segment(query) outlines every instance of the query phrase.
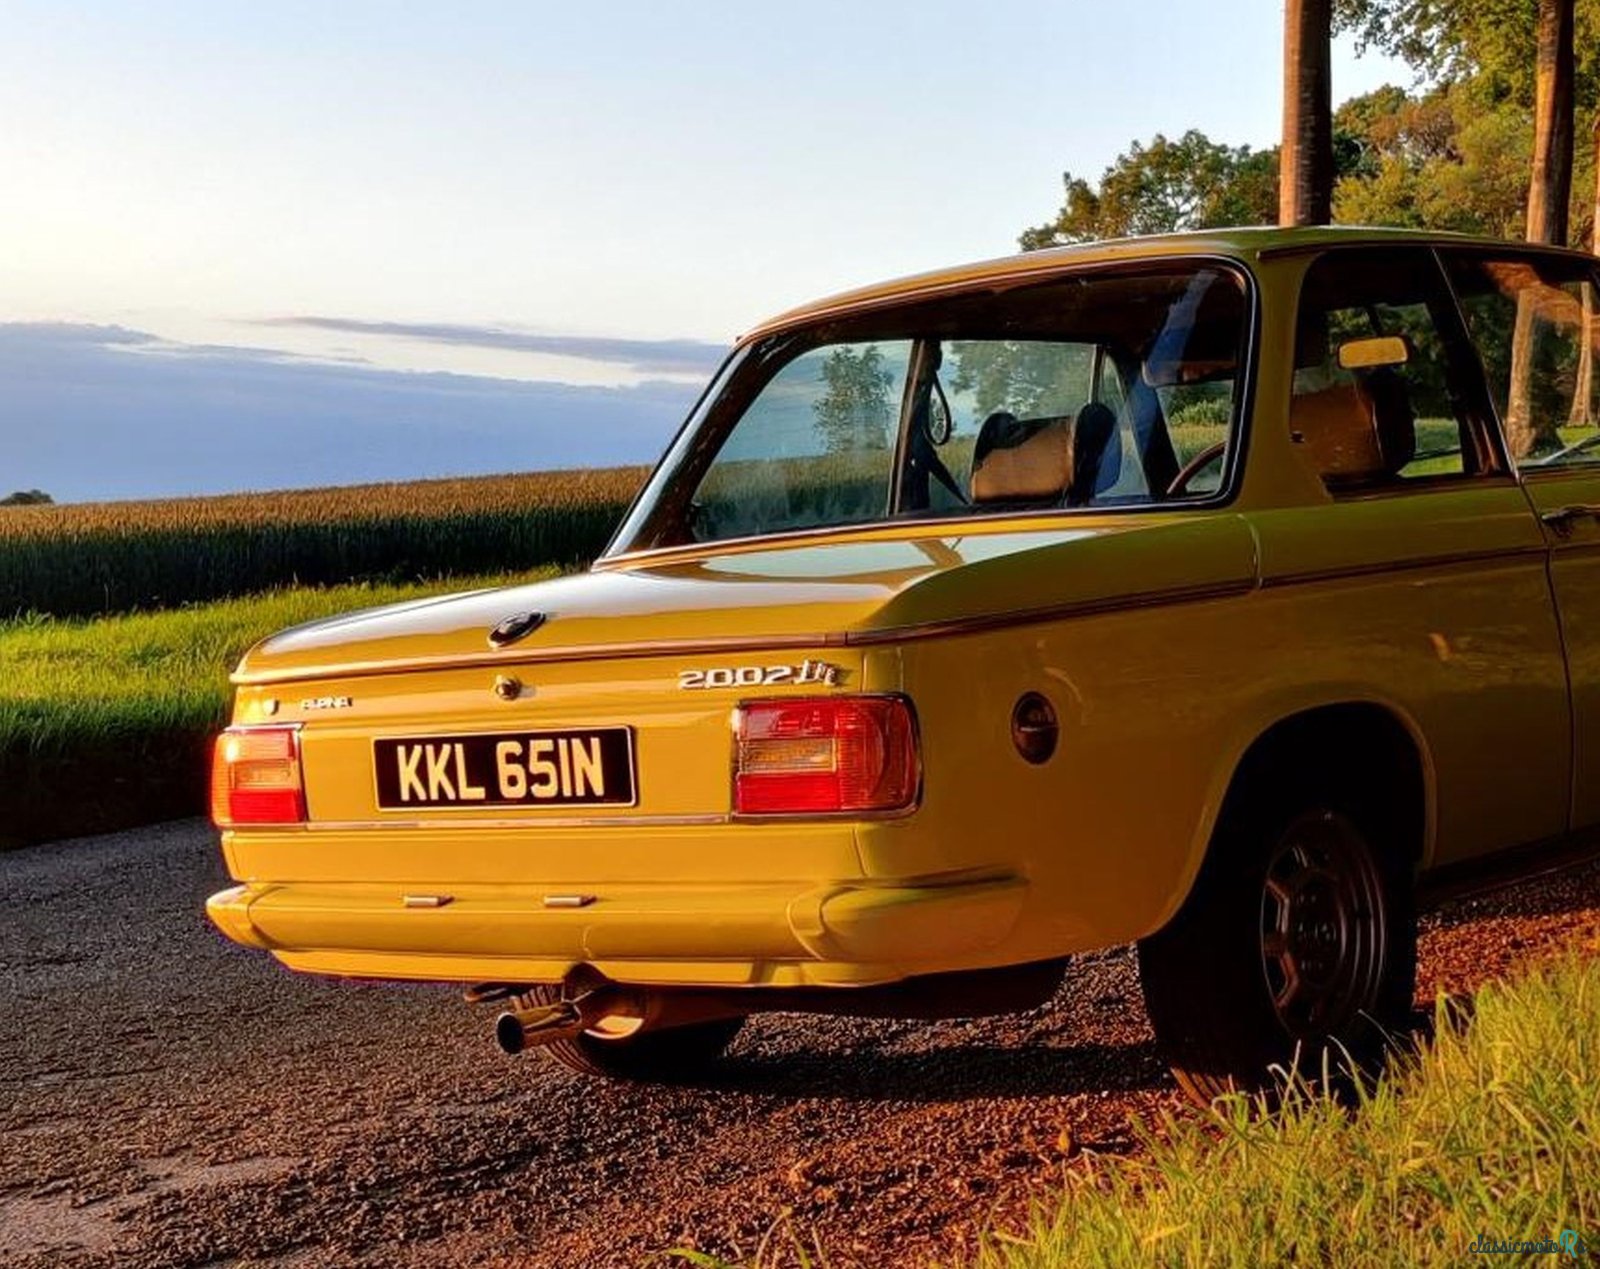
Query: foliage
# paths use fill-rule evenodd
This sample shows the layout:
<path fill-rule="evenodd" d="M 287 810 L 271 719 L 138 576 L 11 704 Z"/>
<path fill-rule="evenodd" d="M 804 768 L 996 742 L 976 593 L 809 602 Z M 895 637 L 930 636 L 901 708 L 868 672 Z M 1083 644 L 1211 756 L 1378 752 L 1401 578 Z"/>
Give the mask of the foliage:
<path fill-rule="evenodd" d="M 1397 1058 L 1394 1068 L 1353 1108 L 1295 1084 L 1276 1113 L 1242 1097 L 1221 1100 L 1207 1116 L 1169 1115 L 1140 1129 L 1144 1150 L 1136 1157 L 1089 1157 L 1066 1175 L 1064 1192 L 1035 1206 L 1025 1229 L 988 1234 L 968 1269 L 1041 1269 L 1085 1265 L 1333 1265 L 1354 1267 L 1469 1262 L 1476 1240 L 1558 1240 L 1572 1229 L 1593 1255 L 1600 1246 L 1600 1030 L 1593 1021 L 1600 999 L 1600 943 L 1514 981 L 1488 984 L 1469 1002 L 1438 1001 L 1433 1041 L 1414 1056 Z M 793 1236 L 766 1242 L 746 1264 L 768 1269 L 825 1261 L 819 1251 Z M 1528 1264 L 1567 1256 L 1480 1257 Z M 701 1254 L 692 1264 L 723 1264 Z"/>
<path fill-rule="evenodd" d="M 1534 93 L 1537 5 L 1530 0 L 1334 0 L 1336 28 L 1355 33 L 1360 47 L 1376 47 L 1402 58 L 1430 80 L 1444 83 L 1477 80 L 1493 99 L 1510 99 L 1523 106 L 1531 105 Z M 1600 85 L 1600 0 L 1576 0 L 1574 45 L 1577 99 L 1581 106 L 1594 106 Z"/>
<path fill-rule="evenodd" d="M 18 490 L 0 499 L 0 506 L 28 506 L 53 504 L 53 499 L 49 494 L 36 488 L 27 490 Z"/>
<path fill-rule="evenodd" d="M 821 369 L 827 392 L 812 405 L 817 428 L 830 452 L 849 452 L 865 449 L 887 449 L 898 405 L 890 401 L 890 389 L 894 381 L 894 374 L 885 367 L 882 352 L 873 344 L 858 350 L 849 345 L 840 345 L 829 354 Z"/>
<path fill-rule="evenodd" d="M 0 846 L 79 831 L 97 831 L 164 817 L 197 813 L 204 807 L 205 744 L 228 717 L 229 672 L 247 647 L 275 630 L 333 614 L 442 592 L 535 579 L 540 574 L 436 581 L 425 585 L 348 585 L 323 589 L 297 588 L 164 612 L 66 621 L 35 614 L 0 623 Z"/>
<path fill-rule="evenodd" d="M 1456 85 L 1413 96 L 1391 87 L 1350 100 L 1336 111 L 1335 127 L 1353 158 L 1335 188 L 1335 220 L 1347 223 L 1425 227 L 1511 237 L 1520 236 L 1531 149 L 1531 118 L 1526 110 L 1509 104 L 1487 109 L 1472 85 Z"/>
<path fill-rule="evenodd" d="M 1531 113 L 1513 99 L 1494 99 L 1480 80 L 1427 88 L 1414 93 L 1390 85 L 1346 101 L 1335 113 L 1336 222 L 1438 228 L 1508 237 L 1521 235 L 1532 135 Z M 1234 224 L 1274 223 L 1276 216 L 1276 150 L 1233 149 L 1191 130 L 1176 144 L 1159 135 L 1147 146 L 1135 142 L 1102 176 L 1098 187 L 1066 174 L 1066 202 L 1051 223 L 1024 231 L 1020 240 L 1025 250 L 1102 238 Z M 1576 199 L 1575 224 L 1586 230 L 1586 208 Z M 1589 188 L 1582 178 L 1591 160 L 1581 155 L 1579 187 Z"/>
<path fill-rule="evenodd" d="M 1520 238 L 1525 227 L 1522 211 L 1531 169 L 1538 5 L 1526 0 L 1336 0 L 1337 23 L 1364 43 L 1404 57 L 1423 77 L 1425 86 L 1416 97 L 1404 99 L 1395 112 L 1415 116 L 1418 102 L 1448 108 L 1449 133 L 1436 136 L 1432 153 L 1407 172 L 1403 166 L 1386 169 L 1377 188 L 1361 191 L 1343 188 L 1335 219 L 1358 218 L 1369 223 L 1417 224 Z M 1595 189 L 1595 142 L 1585 144 L 1600 121 L 1600 0 L 1575 0 L 1575 91 L 1578 110 L 1569 239 L 1573 243 L 1592 242 Z"/>
<path fill-rule="evenodd" d="M 292 584 L 321 585 L 357 580 L 406 580 L 585 562 L 601 551 L 645 473 L 639 468 L 618 468 L 307 490 L 177 500 L 14 508 L 0 519 L 0 616 L 32 610 L 66 616 L 158 608 L 254 593 Z"/>
<path fill-rule="evenodd" d="M 1024 231 L 1020 240 L 1024 251 L 1091 240 L 1236 224 L 1273 223 L 1277 213 L 1277 151 L 1214 143 L 1204 133 L 1192 128 L 1174 141 L 1159 133 L 1146 145 L 1136 141 L 1105 171 L 1096 186 L 1068 171 L 1062 175 L 1066 195 L 1061 209 L 1049 223 Z"/>
<path fill-rule="evenodd" d="M 1231 420 L 1233 408 L 1232 393 L 1196 396 L 1172 408 L 1169 423 L 1174 430 L 1204 426 L 1225 429 Z"/>

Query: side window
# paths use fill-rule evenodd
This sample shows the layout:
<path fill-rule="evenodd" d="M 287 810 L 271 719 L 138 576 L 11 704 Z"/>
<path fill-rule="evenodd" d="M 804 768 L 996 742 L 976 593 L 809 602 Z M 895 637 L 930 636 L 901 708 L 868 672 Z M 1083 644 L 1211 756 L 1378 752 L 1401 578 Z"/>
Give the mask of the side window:
<path fill-rule="evenodd" d="M 1555 466 L 1579 463 L 1600 463 L 1600 436 L 1596 432 L 1594 361 L 1600 337 L 1594 280 L 1584 262 L 1531 254 L 1499 258 L 1453 251 L 1446 255 L 1447 265 L 1505 431 L 1509 451 L 1524 466 Z"/>
<path fill-rule="evenodd" d="M 1468 395 L 1459 389 L 1470 359 L 1446 337 L 1453 316 L 1449 297 L 1431 253 L 1414 248 L 1329 252 L 1310 265 L 1303 284 L 1297 326 L 1295 374 L 1290 414 L 1291 437 L 1331 490 L 1380 488 L 1416 478 L 1460 476 L 1478 471 L 1481 465 L 1471 423 L 1461 405 Z"/>

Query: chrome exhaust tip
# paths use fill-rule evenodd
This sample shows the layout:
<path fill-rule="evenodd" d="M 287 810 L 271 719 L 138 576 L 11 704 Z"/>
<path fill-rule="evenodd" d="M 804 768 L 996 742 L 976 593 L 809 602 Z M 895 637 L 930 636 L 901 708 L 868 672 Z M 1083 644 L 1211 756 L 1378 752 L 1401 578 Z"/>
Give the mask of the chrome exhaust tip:
<path fill-rule="evenodd" d="M 495 1023 L 495 1042 L 507 1055 L 516 1055 L 528 1048 L 574 1037 L 590 1025 L 574 1002 L 562 1001 L 499 1014 Z"/>

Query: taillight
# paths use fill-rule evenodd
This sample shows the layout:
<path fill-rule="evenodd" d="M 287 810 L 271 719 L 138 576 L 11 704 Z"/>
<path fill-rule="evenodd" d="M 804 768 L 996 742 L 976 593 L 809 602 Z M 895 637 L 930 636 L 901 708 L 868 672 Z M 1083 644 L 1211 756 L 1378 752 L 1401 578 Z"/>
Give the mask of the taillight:
<path fill-rule="evenodd" d="M 214 749 L 211 788 L 211 818 L 220 827 L 244 824 L 290 824 L 304 822 L 305 812 L 299 753 L 299 729 L 295 726 L 229 728 L 219 736 Z"/>
<path fill-rule="evenodd" d="M 794 815 L 848 813 L 880 814 L 908 809 L 917 799 L 919 772 L 915 722 L 910 703 L 900 696 L 855 696 L 761 700 L 741 703 L 735 713 L 736 745 L 733 802 L 736 815 Z"/>

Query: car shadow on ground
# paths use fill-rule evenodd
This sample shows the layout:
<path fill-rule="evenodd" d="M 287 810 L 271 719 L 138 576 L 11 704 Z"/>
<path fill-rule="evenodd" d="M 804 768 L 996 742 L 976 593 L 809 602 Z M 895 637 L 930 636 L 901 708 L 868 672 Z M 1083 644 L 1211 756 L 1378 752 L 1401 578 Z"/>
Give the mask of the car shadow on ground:
<path fill-rule="evenodd" d="M 1086 1043 L 1056 1048 L 1021 1041 L 1015 1046 L 1000 1044 L 955 1044 L 912 1052 L 875 1052 L 858 1047 L 824 1049 L 803 1053 L 766 1054 L 735 1049 L 701 1080 L 691 1081 L 691 1087 L 793 1099 L 829 1097 L 863 1101 L 942 1102 L 975 1099 L 1068 1096 L 1087 1093 L 1127 1093 L 1172 1087 L 1172 1082 L 1153 1040 L 1127 1044 Z"/>
<path fill-rule="evenodd" d="M 1425 928 L 1451 928 L 1488 918 L 1523 918 L 1557 915 L 1600 906 L 1600 861 L 1591 861 L 1471 895 L 1443 900 L 1436 905 L 1423 907 Z"/>

